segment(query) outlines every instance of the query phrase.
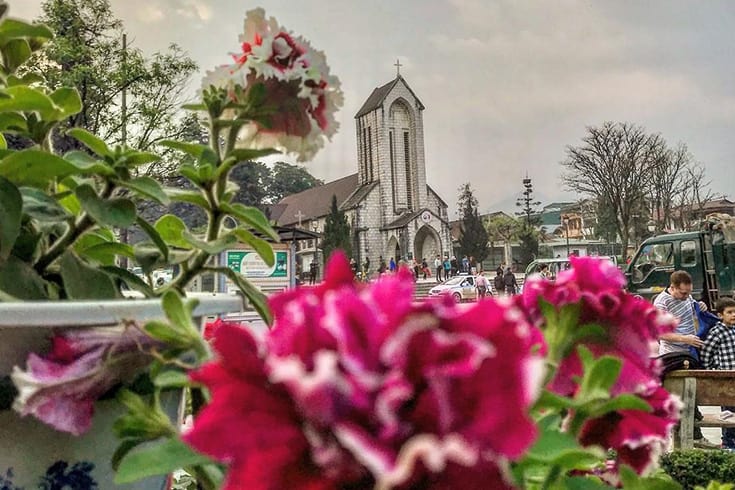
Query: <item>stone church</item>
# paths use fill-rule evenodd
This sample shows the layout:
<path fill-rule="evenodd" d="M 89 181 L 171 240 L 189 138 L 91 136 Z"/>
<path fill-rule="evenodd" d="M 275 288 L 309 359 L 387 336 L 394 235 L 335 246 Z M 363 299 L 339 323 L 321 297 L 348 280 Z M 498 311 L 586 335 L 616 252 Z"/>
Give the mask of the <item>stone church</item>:
<path fill-rule="evenodd" d="M 333 194 L 348 218 L 353 236 L 352 255 L 361 265 L 369 257 L 372 272 L 376 270 L 381 256 L 388 262 L 391 258 L 409 260 L 426 258 L 432 268 L 435 255 L 451 255 L 451 243 L 446 202 L 427 184 L 424 145 L 423 116 L 424 106 L 399 72 L 395 79 L 373 91 L 355 116 L 357 140 L 357 173 L 284 198 L 271 209 L 271 217 L 278 225 L 297 227 L 321 233 L 330 209 Z M 323 267 L 324 258 L 320 256 L 316 240 L 301 241 L 297 248 L 296 261 L 306 272 L 314 259 Z"/>

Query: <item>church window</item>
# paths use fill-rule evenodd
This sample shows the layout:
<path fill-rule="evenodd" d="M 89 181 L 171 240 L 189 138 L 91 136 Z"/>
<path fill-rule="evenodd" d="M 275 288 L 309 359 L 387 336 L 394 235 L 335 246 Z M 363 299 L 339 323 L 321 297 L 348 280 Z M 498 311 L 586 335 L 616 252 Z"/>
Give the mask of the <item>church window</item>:
<path fill-rule="evenodd" d="M 396 193 L 396 175 L 395 168 L 394 139 L 394 134 L 393 130 L 389 130 L 389 149 L 390 167 L 391 173 L 390 177 L 391 181 L 392 201 L 394 204 L 394 209 L 395 211 Z"/>
<path fill-rule="evenodd" d="M 367 130 L 363 125 L 362 132 L 362 156 L 361 161 L 363 172 L 363 176 L 365 181 L 369 180 L 368 179 L 367 152 L 368 150 L 367 147 Z"/>
<path fill-rule="evenodd" d="M 372 140 L 371 135 L 370 128 L 368 125 L 368 160 L 370 179 L 371 182 L 374 181 L 374 173 L 372 153 Z"/>
<path fill-rule="evenodd" d="M 406 185 L 407 201 L 409 209 L 413 209 L 413 199 L 412 192 L 413 194 L 412 183 L 412 176 L 410 158 L 410 137 L 409 132 L 405 131 L 404 134 L 404 145 Z"/>

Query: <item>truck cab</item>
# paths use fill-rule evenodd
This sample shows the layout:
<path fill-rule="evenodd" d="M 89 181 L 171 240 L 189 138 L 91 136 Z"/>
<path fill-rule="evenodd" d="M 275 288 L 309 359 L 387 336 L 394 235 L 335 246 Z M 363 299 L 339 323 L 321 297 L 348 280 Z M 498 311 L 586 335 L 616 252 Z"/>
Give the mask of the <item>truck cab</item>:
<path fill-rule="evenodd" d="M 708 217 L 700 231 L 665 234 L 649 238 L 643 242 L 626 269 L 627 287 L 628 291 L 648 299 L 652 299 L 669 285 L 671 273 L 678 269 L 686 271 L 692 276 L 693 286 L 692 296 L 696 299 L 705 301 L 711 308 L 720 296 L 733 296 L 735 285 L 732 265 L 735 261 L 735 241 L 728 230 L 719 221 Z"/>
<path fill-rule="evenodd" d="M 700 231 L 656 236 L 644 241 L 631 261 L 626 270 L 629 292 L 640 295 L 648 299 L 652 299 L 669 285 L 671 273 L 677 270 L 686 270 L 693 278 L 693 289 L 692 294 L 694 298 L 701 299 L 705 286 L 705 282 L 703 262 L 703 235 Z"/>

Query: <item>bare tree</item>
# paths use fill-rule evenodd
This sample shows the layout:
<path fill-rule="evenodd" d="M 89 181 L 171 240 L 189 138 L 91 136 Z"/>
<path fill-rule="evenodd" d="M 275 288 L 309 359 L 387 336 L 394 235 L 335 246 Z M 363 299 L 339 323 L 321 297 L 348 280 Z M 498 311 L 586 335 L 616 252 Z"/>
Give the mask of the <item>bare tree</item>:
<path fill-rule="evenodd" d="M 684 190 L 677 197 L 674 206 L 678 211 L 672 218 L 672 222 L 679 228 L 686 231 L 690 231 L 697 217 L 701 217 L 701 213 L 706 203 L 717 198 L 722 197 L 709 188 L 711 181 L 706 178 L 704 166 L 698 163 L 691 163 L 687 168 L 685 173 Z"/>
<path fill-rule="evenodd" d="M 660 158 L 664 143 L 659 134 L 648 134 L 642 127 L 627 123 L 606 122 L 600 127 L 588 127 L 586 136 L 582 138 L 582 146 L 567 146 L 567 158 L 561 163 L 565 170 L 562 176 L 562 182 L 568 189 L 597 199 L 609 209 L 615 220 L 615 227 L 621 239 L 623 250 L 626 250 L 630 239 L 630 230 L 634 217 L 645 201 L 648 193 L 650 180 L 656 166 L 660 164 Z"/>
<path fill-rule="evenodd" d="M 666 228 L 666 224 L 671 222 L 675 203 L 681 200 L 683 195 L 687 192 L 689 183 L 691 179 L 691 171 L 693 163 L 693 157 L 685 144 L 681 143 L 674 149 L 662 147 L 658 156 L 658 164 L 653 169 L 649 187 L 649 199 L 652 211 L 651 216 L 657 233 Z"/>

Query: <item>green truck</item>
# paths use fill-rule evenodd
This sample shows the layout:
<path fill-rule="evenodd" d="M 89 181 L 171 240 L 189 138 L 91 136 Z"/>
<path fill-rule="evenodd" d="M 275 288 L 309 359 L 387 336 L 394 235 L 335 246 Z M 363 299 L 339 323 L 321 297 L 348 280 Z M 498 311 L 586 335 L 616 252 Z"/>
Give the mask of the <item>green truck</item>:
<path fill-rule="evenodd" d="M 693 281 L 693 298 L 704 301 L 711 307 L 720 296 L 734 297 L 735 293 L 735 268 L 735 218 L 728 215 L 715 214 L 709 216 L 703 221 L 699 231 L 665 234 L 652 237 L 643 242 L 626 269 L 627 287 L 629 292 L 651 299 L 668 286 L 670 274 L 676 270 L 685 270 L 691 274 Z"/>

